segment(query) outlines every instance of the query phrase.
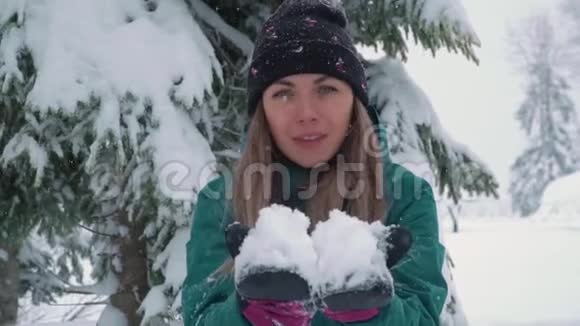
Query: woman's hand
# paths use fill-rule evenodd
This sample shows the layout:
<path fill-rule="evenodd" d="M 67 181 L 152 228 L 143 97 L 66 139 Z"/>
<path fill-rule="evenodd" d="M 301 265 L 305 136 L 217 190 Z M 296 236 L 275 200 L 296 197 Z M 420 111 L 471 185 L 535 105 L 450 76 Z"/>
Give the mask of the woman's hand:
<path fill-rule="evenodd" d="M 245 299 L 265 301 L 306 301 L 311 299 L 309 283 L 301 276 L 287 269 L 283 269 L 276 266 L 265 266 L 261 265 L 252 272 L 248 272 L 244 277 L 237 281 L 236 287 L 239 295 Z M 231 256 L 235 259 L 240 253 L 241 245 L 248 234 L 250 229 L 248 227 L 238 223 L 234 223 L 227 228 L 225 233 L 227 246 Z"/>
<path fill-rule="evenodd" d="M 261 269 L 249 273 L 241 279 L 236 281 L 236 288 L 242 312 L 248 321 L 257 326 L 285 325 L 290 326 L 309 326 L 314 312 L 310 309 L 307 306 L 311 298 L 309 284 L 305 279 L 291 271 L 280 269 L 274 266 L 265 269 L 261 265 Z M 249 227 L 236 223 L 227 227 L 225 234 L 227 247 L 233 259 L 239 255 L 244 240 L 250 231 Z"/>
<path fill-rule="evenodd" d="M 341 322 L 357 322 L 369 320 L 378 315 L 380 309 L 388 304 L 394 295 L 394 286 L 389 270 L 407 253 L 413 241 L 410 232 L 399 226 L 384 226 L 378 222 L 370 226 L 366 224 L 366 241 L 376 249 L 373 255 L 373 264 L 368 266 L 364 264 L 348 267 L 348 260 L 341 267 L 334 257 L 323 257 L 328 249 L 324 248 L 316 252 L 318 265 L 328 262 L 328 266 L 319 268 L 318 275 L 311 275 L 315 280 L 307 280 L 291 270 L 264 266 L 249 269 L 254 272 L 245 273 L 244 277 L 236 279 L 236 288 L 244 316 L 255 326 L 265 326 L 276 325 L 275 320 L 283 325 L 298 326 L 308 326 L 316 310 L 320 310 L 330 319 Z M 339 229 L 328 230 L 331 237 L 338 237 L 342 241 L 331 241 L 332 253 L 344 253 L 347 260 L 349 248 L 352 251 L 360 247 L 361 234 L 356 232 L 342 233 Z M 234 223 L 225 230 L 226 244 L 231 255 L 235 259 L 243 249 L 242 245 L 251 229 L 238 223 Z M 324 279 L 328 270 L 345 268 L 356 272 L 349 276 L 339 290 L 324 291 L 325 287 L 320 287 L 311 293 L 311 284 Z M 312 241 L 327 242 L 323 246 L 328 248 L 328 239 L 315 232 Z M 361 275 L 369 275 L 369 280 L 361 279 Z M 350 277 L 359 279 L 355 282 L 348 282 Z M 356 221 L 355 224 L 361 227 L 362 221 Z M 361 270 L 369 267 L 370 271 Z M 383 271 L 378 274 L 376 270 Z"/>
<path fill-rule="evenodd" d="M 317 288 L 317 294 L 322 304 L 322 310 L 328 318 L 341 322 L 359 322 L 368 320 L 378 315 L 380 308 L 388 305 L 394 294 L 394 285 L 390 270 L 407 252 L 411 246 L 412 240 L 410 232 L 399 226 L 390 226 L 386 227 L 380 222 L 376 222 L 370 225 L 340 212 L 331 213 L 330 221 L 319 224 L 313 234 L 313 238 L 318 255 L 318 271 L 320 278 Z"/>

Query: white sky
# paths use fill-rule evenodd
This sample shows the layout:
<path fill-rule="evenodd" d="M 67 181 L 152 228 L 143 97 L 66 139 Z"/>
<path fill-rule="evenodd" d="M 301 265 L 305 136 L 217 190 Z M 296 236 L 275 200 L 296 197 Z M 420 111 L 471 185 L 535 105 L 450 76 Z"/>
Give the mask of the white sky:
<path fill-rule="evenodd" d="M 506 35 L 508 25 L 517 23 L 520 19 L 534 11 L 547 9 L 556 5 L 560 1 L 550 0 L 462 0 L 468 15 L 482 43 L 482 47 L 475 50 L 481 62 L 479 67 L 459 54 L 451 54 L 442 49 L 435 57 L 418 47 L 412 47 L 407 67 L 410 73 L 429 96 L 444 126 L 454 139 L 467 145 L 484 160 L 496 175 L 500 183 L 500 194 L 505 194 L 509 185 L 509 170 L 516 157 L 522 152 L 525 145 L 525 139 L 514 117 L 515 112 L 523 99 L 524 91 L 522 80 L 508 60 L 508 51 Z"/>
<path fill-rule="evenodd" d="M 507 60 L 506 30 L 508 22 L 527 11 L 530 0 L 510 1 L 482 0 L 463 0 L 468 15 L 482 43 L 482 47 L 476 51 L 480 61 L 480 66 L 468 61 L 461 55 L 440 51 L 434 59 L 430 53 L 418 47 L 413 48 L 407 65 L 410 73 L 429 96 L 444 126 L 454 139 L 467 145 L 484 160 L 500 180 L 501 193 L 504 193 L 509 182 L 509 167 L 524 144 L 513 114 L 521 101 L 522 88 L 514 70 Z"/>
<path fill-rule="evenodd" d="M 431 53 L 411 44 L 407 68 L 409 72 L 428 95 L 445 129 L 457 141 L 466 145 L 482 159 L 495 174 L 500 183 L 500 195 L 505 195 L 509 184 L 509 170 L 516 157 L 523 151 L 525 140 L 514 117 L 515 112 L 523 98 L 524 90 L 521 78 L 509 62 L 506 35 L 508 25 L 516 23 L 526 15 L 534 11 L 556 5 L 557 0 L 461 0 L 466 9 L 469 18 L 482 43 L 482 48 L 476 48 L 476 53 L 480 60 L 479 67 L 459 54 L 449 53 L 443 48 L 433 59 Z"/>

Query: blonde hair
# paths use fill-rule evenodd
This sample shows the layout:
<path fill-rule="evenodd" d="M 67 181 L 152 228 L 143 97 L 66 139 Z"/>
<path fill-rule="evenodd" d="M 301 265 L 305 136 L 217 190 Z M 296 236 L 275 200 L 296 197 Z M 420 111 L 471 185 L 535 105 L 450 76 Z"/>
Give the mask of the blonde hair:
<path fill-rule="evenodd" d="M 311 225 L 314 226 L 317 222 L 326 220 L 330 211 L 334 209 L 345 210 L 349 214 L 367 222 L 373 222 L 382 219 L 386 212 L 386 203 L 383 192 L 383 164 L 381 156 L 368 150 L 380 147 L 378 137 L 366 108 L 356 99 L 354 103 L 350 130 L 334 159 L 325 166 L 326 171 L 319 173 L 314 185 L 315 193 L 306 201 L 305 214 L 311 218 Z M 283 185 L 279 182 L 274 165 L 278 163 L 282 155 L 273 140 L 266 118 L 263 106 L 260 102 L 250 124 L 246 146 L 236 166 L 233 181 L 233 193 L 232 204 L 234 220 L 250 227 L 255 225 L 260 209 L 269 205 L 279 199 L 280 189 Z M 233 271 L 233 261 L 230 257 L 214 274 L 222 275 Z M 356 163 L 362 168 L 357 171 L 346 171 L 342 163 Z M 345 189 L 339 188 L 339 181 L 343 181 Z M 253 173 L 248 177 L 248 170 L 260 173 Z M 357 182 L 362 183 L 362 189 L 357 187 Z M 341 172 L 345 180 L 339 180 Z"/>

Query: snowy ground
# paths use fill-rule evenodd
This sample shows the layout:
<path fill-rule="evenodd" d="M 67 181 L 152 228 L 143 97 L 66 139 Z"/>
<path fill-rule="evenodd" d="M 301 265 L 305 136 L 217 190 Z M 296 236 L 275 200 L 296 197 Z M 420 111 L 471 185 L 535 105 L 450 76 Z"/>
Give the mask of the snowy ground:
<path fill-rule="evenodd" d="M 532 222 L 519 219 L 501 218 L 491 219 L 463 219 L 460 224 L 461 232 L 457 234 L 446 233 L 446 241 L 456 266 L 454 274 L 464 307 L 472 326 L 580 326 L 580 223 L 569 222 L 565 223 Z M 43 319 L 47 324 L 33 324 L 40 326 L 57 326 L 64 325 L 95 326 L 89 322 L 58 323 L 58 317 L 51 314 L 49 319 Z M 98 318 L 97 314 L 90 318 Z"/>
<path fill-rule="evenodd" d="M 94 304 L 105 300 L 107 298 L 101 296 L 72 294 L 61 298 L 53 305 L 48 305 L 44 304 L 39 306 L 32 305 L 29 298 L 21 299 L 20 304 L 19 316 L 20 321 L 19 326 L 34 326 L 38 325 L 47 326 L 59 326 L 63 325 L 72 326 L 94 326 L 102 311 L 105 305 L 98 304 Z M 64 320 L 75 320 L 68 323 L 63 323 Z M 82 306 L 81 303 L 94 303 Z"/>
<path fill-rule="evenodd" d="M 562 223 L 530 222 L 522 219 L 461 220 L 461 232 L 457 234 L 446 234 L 446 241 L 455 264 L 454 276 L 470 323 L 474 326 L 580 326 L 580 223 Z"/>

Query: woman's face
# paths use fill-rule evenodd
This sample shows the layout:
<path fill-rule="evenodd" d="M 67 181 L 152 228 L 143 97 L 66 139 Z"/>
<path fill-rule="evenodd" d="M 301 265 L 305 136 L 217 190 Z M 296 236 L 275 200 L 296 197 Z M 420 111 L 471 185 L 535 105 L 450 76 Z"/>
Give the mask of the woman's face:
<path fill-rule="evenodd" d="M 277 147 L 291 160 L 304 167 L 312 167 L 318 163 L 327 162 L 335 155 L 347 134 L 353 108 L 354 98 L 351 87 L 344 81 L 329 76 L 318 74 L 299 74 L 283 78 L 275 82 L 266 89 L 261 97 L 269 127 Z"/>

